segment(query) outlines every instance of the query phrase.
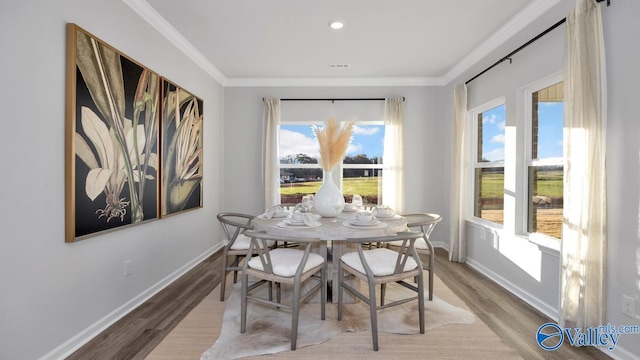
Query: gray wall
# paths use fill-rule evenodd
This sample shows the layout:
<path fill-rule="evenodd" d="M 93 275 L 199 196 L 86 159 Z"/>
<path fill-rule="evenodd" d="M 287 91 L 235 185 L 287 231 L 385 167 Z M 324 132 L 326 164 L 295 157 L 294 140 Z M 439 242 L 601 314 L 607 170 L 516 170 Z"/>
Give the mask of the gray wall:
<path fill-rule="evenodd" d="M 132 309 L 219 246 L 219 226 L 214 219 L 220 208 L 220 172 L 222 87 L 145 22 L 122 1 L 76 0 L 30 1 L 3 1 L 0 7 L 0 41 L 3 51 L 1 63 L 3 128 L 0 144 L 0 195 L 0 359 L 21 359 L 58 358 L 95 335 L 107 325 Z M 204 208 L 68 244 L 64 241 L 65 165 L 65 27 L 67 22 L 76 23 L 127 55 L 197 95 L 204 100 L 204 141 L 205 147 Z M 133 275 L 124 278 L 124 262 L 133 259 Z"/>
<path fill-rule="evenodd" d="M 276 87 L 272 88 L 256 87 L 226 87 L 224 97 L 225 118 L 224 123 L 224 138 L 234 140 L 225 142 L 224 162 L 224 206 L 226 211 L 239 211 L 257 214 L 264 211 L 263 191 L 260 185 L 261 178 L 263 97 L 286 98 L 353 98 L 405 96 L 404 108 L 405 140 L 403 145 L 405 153 L 405 185 L 407 192 L 405 199 L 406 212 L 428 211 L 448 215 L 448 194 L 440 190 L 447 187 L 449 166 L 445 159 L 444 155 L 449 147 L 448 119 L 441 115 L 440 87 Z M 448 237 L 446 219 L 433 235 L 434 242 L 445 241 Z"/>

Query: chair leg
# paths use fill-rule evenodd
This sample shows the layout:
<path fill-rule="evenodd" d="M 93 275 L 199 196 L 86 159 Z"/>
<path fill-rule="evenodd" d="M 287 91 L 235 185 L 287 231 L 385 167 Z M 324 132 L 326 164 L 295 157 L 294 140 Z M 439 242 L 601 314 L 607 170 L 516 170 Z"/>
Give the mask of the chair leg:
<path fill-rule="evenodd" d="M 238 271 L 236 270 L 234 270 L 234 274 L 233 283 L 235 284 L 237 283 Z M 235 263 L 238 267 L 240 263 L 240 256 L 236 255 L 234 263 L 234 265 Z"/>
<path fill-rule="evenodd" d="M 291 350 L 296 350 L 297 338 L 298 323 L 299 317 L 299 312 L 301 285 L 299 282 L 295 282 L 294 284 L 292 300 L 292 314 L 291 337 Z"/>
<path fill-rule="evenodd" d="M 227 269 L 226 271 L 228 257 L 225 253 L 222 258 L 222 276 L 220 286 L 220 301 L 224 301 L 225 299 L 225 287 L 226 283 Z"/>
<path fill-rule="evenodd" d="M 375 284 L 369 283 L 369 300 L 370 310 L 371 328 L 372 334 L 373 350 L 378 352 L 378 339 L 377 316 L 377 309 L 375 293 Z"/>
<path fill-rule="evenodd" d="M 342 287 L 344 272 L 342 267 L 340 263 L 338 266 L 338 289 L 338 312 L 337 317 L 338 321 L 340 321 L 342 317 L 343 297 L 343 289 Z"/>
<path fill-rule="evenodd" d="M 381 290 L 380 303 L 382 307 L 384 305 L 384 301 L 386 292 L 386 284 L 382 283 L 384 284 L 381 284 Z"/>
<path fill-rule="evenodd" d="M 327 288 L 326 279 L 326 261 L 321 270 L 321 320 L 325 320 L 325 312 L 327 297 L 327 293 L 326 286 Z"/>
<path fill-rule="evenodd" d="M 240 332 L 244 334 L 246 331 L 247 304 L 248 282 L 248 276 L 243 271 L 242 278 L 241 301 L 241 330 Z"/>
<path fill-rule="evenodd" d="M 276 283 L 276 295 L 277 303 L 281 303 L 281 283 Z"/>
<path fill-rule="evenodd" d="M 424 300 L 424 290 L 423 275 L 419 275 L 418 290 L 418 297 L 419 317 L 420 333 L 423 334 L 425 333 L 425 322 L 424 305 L 425 307 Z"/>
<path fill-rule="evenodd" d="M 428 287 L 429 285 L 429 300 L 431 301 L 433 300 L 434 272 L 433 274 L 434 260 L 434 253 L 432 250 L 429 255 L 429 279 L 428 277 L 429 282 Z"/>

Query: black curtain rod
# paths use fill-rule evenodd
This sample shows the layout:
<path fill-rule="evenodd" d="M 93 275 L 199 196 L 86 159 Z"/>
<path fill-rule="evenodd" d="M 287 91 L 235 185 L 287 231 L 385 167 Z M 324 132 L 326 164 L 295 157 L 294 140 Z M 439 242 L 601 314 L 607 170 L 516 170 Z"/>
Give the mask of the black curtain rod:
<path fill-rule="evenodd" d="M 384 101 L 387 99 L 383 98 L 282 98 L 284 99 L 280 99 L 280 101 L 332 101 L 330 102 L 339 101 Z M 403 101 L 405 101 L 405 97 L 402 97 Z M 264 97 L 262 100 L 264 101 Z"/>
<path fill-rule="evenodd" d="M 563 18 L 555 24 L 545 30 L 518 48 L 502 58 L 481 72 L 465 82 L 467 84 L 474 80 L 488 71 L 494 67 L 507 60 L 512 64 L 512 56 L 528 46 L 537 40 L 553 30 L 562 24 L 566 22 L 566 18 Z M 607 6 L 610 6 L 610 0 L 605 0 L 607 1 Z M 604 0 L 595 0 L 598 2 L 606 1 Z"/>

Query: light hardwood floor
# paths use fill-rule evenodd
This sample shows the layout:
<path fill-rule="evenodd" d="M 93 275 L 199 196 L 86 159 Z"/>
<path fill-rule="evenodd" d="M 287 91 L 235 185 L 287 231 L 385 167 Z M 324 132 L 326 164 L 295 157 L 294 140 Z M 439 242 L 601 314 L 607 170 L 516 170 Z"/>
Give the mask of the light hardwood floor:
<path fill-rule="evenodd" d="M 67 359 L 144 359 L 185 316 L 220 283 L 221 252 L 217 252 L 138 308 L 113 325 L 74 353 Z M 564 345 L 556 351 L 548 352 L 541 349 L 535 341 L 535 334 L 539 326 L 549 321 L 547 317 L 467 265 L 448 262 L 446 250 L 437 249 L 436 256 L 435 273 L 469 308 L 499 336 L 525 359 L 610 359 L 606 354 L 594 348 L 574 348 Z"/>

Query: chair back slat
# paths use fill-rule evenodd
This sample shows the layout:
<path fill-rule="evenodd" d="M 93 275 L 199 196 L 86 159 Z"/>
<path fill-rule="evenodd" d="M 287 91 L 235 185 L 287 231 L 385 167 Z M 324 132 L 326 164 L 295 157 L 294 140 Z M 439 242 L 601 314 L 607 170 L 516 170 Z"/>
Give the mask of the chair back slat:
<path fill-rule="evenodd" d="M 269 247 L 267 243 L 267 240 L 263 239 L 258 239 L 253 236 L 251 241 L 248 253 L 249 253 L 249 259 L 253 254 L 253 249 L 256 249 L 258 256 L 262 264 L 264 271 L 270 274 L 273 274 L 273 270 L 271 258 L 269 252 Z"/>
<path fill-rule="evenodd" d="M 296 238 L 269 234 L 252 230 L 247 230 L 243 234 L 251 238 L 251 244 L 249 250 L 249 256 L 253 255 L 255 249 L 264 269 L 263 271 L 270 274 L 274 274 L 270 252 L 272 249 L 267 245 L 268 241 L 295 242 L 306 245 L 303 250 L 296 250 L 299 251 L 304 251 L 302 259 L 296 271 L 295 276 L 297 278 L 301 277 L 311 250 L 311 244 L 319 242 L 322 240 L 315 238 Z M 248 266 L 248 262 L 246 262 L 244 266 Z"/>
<path fill-rule="evenodd" d="M 353 238 L 347 239 L 347 243 L 356 243 L 358 253 L 362 264 L 368 277 L 373 277 L 373 273 L 365 257 L 364 252 L 373 250 L 363 250 L 362 245 L 364 243 L 378 242 L 382 244 L 397 241 L 402 241 L 402 245 L 399 252 L 397 250 L 397 255 L 394 272 L 394 275 L 402 273 L 409 257 L 413 258 L 413 259 L 421 269 L 422 267 L 421 261 L 415 248 L 415 240 L 424 237 L 424 233 L 420 232 L 401 232 L 397 234 L 389 236 L 362 238 Z"/>
<path fill-rule="evenodd" d="M 241 213 L 225 212 L 217 215 L 217 217 L 227 237 L 228 242 L 226 246 L 231 247 L 236 240 L 239 235 L 244 231 L 254 229 L 251 223 L 254 216 Z"/>

